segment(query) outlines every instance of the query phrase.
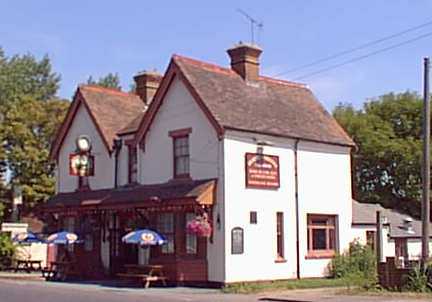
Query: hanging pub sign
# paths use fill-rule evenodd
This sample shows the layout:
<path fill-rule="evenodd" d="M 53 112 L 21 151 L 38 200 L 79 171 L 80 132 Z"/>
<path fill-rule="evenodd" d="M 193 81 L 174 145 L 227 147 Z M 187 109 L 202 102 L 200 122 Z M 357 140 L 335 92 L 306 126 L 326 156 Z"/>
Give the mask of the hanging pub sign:
<path fill-rule="evenodd" d="M 270 155 L 250 153 L 245 154 L 246 183 L 246 187 L 252 188 L 269 189 L 276 189 L 280 187 L 279 166 L 279 157 Z"/>
<path fill-rule="evenodd" d="M 91 155 L 79 153 L 73 153 L 75 154 L 70 154 L 69 159 L 69 167 L 70 175 L 75 176 L 85 177 L 86 176 L 93 176 L 94 174 L 94 157 Z"/>

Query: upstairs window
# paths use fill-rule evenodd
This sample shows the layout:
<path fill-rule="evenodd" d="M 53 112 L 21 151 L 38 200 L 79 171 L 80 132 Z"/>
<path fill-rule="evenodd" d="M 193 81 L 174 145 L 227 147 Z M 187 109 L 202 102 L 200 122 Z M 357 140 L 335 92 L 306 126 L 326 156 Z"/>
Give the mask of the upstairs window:
<path fill-rule="evenodd" d="M 308 256 L 312 257 L 323 258 L 333 257 L 335 255 L 336 245 L 336 224 L 337 216 L 329 215 L 314 215 L 308 214 L 307 218 L 308 220 L 308 227 L 307 231 L 308 241 Z"/>
<path fill-rule="evenodd" d="M 135 146 L 131 145 L 129 146 L 128 147 L 128 182 L 131 183 L 136 183 L 137 181 L 137 169 L 138 171 L 137 162 L 137 149 Z"/>
<path fill-rule="evenodd" d="M 190 127 L 187 129 L 176 130 L 170 132 L 170 135 L 173 139 L 173 156 L 174 174 L 174 178 L 180 178 L 189 177 L 190 173 L 190 165 L 189 142 L 189 134 L 191 131 Z"/>

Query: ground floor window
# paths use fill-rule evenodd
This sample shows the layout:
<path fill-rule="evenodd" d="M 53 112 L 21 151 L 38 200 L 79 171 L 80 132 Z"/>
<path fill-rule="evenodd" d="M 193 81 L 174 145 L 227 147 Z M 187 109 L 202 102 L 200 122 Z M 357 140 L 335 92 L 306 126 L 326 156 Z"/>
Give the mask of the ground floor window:
<path fill-rule="evenodd" d="M 374 231 L 366 231 L 366 244 L 371 247 L 372 250 L 375 250 L 376 242 L 376 232 Z"/>
<path fill-rule="evenodd" d="M 280 259 L 284 259 L 284 233 L 283 212 L 277 212 L 276 215 L 276 229 L 277 249 L 277 258 Z"/>
<path fill-rule="evenodd" d="M 399 238 L 395 239 L 395 249 L 396 261 L 396 265 L 399 267 L 404 267 L 407 265 L 408 259 L 408 252 L 407 239 L 403 238 Z"/>
<path fill-rule="evenodd" d="M 189 254 L 196 254 L 197 252 L 197 236 L 196 234 L 192 234 L 188 232 L 186 232 L 186 253 Z M 186 224 L 185 223 L 185 228 L 186 230 L 186 226 L 189 222 L 195 219 L 196 215 L 193 213 L 186 213 L 185 217 L 186 219 L 185 220 Z"/>
<path fill-rule="evenodd" d="M 162 245 L 161 248 L 161 252 L 164 254 L 170 254 L 174 253 L 175 249 L 175 242 L 174 237 L 175 239 L 174 219 L 174 215 L 171 211 L 166 213 L 160 213 L 158 216 L 158 231 L 168 240 L 167 244 Z"/>
<path fill-rule="evenodd" d="M 337 216 L 333 215 L 325 215 L 307 214 L 307 224 L 308 222 L 307 230 L 308 256 L 313 257 L 330 257 L 334 256 L 336 248 L 336 224 Z"/>

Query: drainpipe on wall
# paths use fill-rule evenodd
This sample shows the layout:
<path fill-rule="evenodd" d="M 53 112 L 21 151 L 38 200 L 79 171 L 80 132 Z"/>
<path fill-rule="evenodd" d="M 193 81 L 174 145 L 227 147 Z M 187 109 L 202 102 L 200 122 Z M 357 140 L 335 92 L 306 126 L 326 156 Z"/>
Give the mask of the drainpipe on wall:
<path fill-rule="evenodd" d="M 114 139 L 114 148 L 113 148 L 115 153 L 114 156 L 115 156 L 114 179 L 114 187 L 117 188 L 118 186 L 118 159 L 122 145 L 122 140 L 120 139 Z"/>
<path fill-rule="evenodd" d="M 296 139 L 294 146 L 294 160 L 295 192 L 295 200 L 296 222 L 296 267 L 297 279 L 300 279 L 300 247 L 299 242 L 300 238 L 299 229 L 299 210 L 298 189 L 298 158 L 297 153 L 298 149 L 299 139 Z"/>

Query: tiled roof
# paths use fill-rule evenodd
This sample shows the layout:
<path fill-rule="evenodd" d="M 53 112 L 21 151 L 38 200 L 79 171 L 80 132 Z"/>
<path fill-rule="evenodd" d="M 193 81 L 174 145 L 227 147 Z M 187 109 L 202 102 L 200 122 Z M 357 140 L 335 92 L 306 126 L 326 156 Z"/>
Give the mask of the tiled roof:
<path fill-rule="evenodd" d="M 120 135 L 131 134 L 137 131 L 138 129 L 145 112 L 141 112 L 128 124 L 116 133 Z"/>
<path fill-rule="evenodd" d="M 129 124 L 138 117 L 141 116 L 145 109 L 145 105 L 138 95 L 135 94 L 122 92 L 114 89 L 104 88 L 99 86 L 89 85 L 81 85 L 79 89 L 104 136 L 107 142 L 112 146 L 112 140 L 116 137 L 118 132 Z"/>
<path fill-rule="evenodd" d="M 194 199 L 199 197 L 209 189 L 213 190 L 216 184 L 216 179 L 209 179 L 205 180 L 186 180 L 172 181 L 161 184 L 143 185 L 127 186 L 114 189 L 110 189 L 83 191 L 79 191 L 64 193 L 59 193 L 50 198 L 44 207 L 65 207 L 90 206 L 100 206 L 104 207 L 115 206 L 132 205 L 136 203 L 154 205 L 154 204 L 161 205 L 165 202 L 169 202 L 174 200 L 189 199 Z"/>
<path fill-rule="evenodd" d="M 305 85 L 261 76 L 258 82 L 247 83 L 236 73 L 230 69 L 175 55 L 173 61 L 220 126 L 226 129 L 234 129 L 309 140 L 351 146 L 355 144 L 333 117 L 329 114 L 317 100 L 313 94 Z"/>
<path fill-rule="evenodd" d="M 390 236 L 394 238 L 401 237 L 420 237 L 422 233 L 422 225 L 421 221 L 410 216 L 406 214 L 404 214 L 392 209 L 385 208 L 378 204 L 363 203 L 353 200 L 353 224 L 362 225 L 376 225 L 376 212 L 380 211 L 382 216 L 386 217 L 388 223 L 390 228 Z M 404 224 L 404 220 L 407 218 L 412 219 L 412 232 L 408 232 Z M 431 229 L 431 235 L 432 233 L 432 226 Z"/>

